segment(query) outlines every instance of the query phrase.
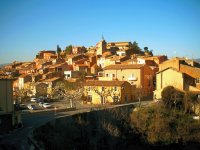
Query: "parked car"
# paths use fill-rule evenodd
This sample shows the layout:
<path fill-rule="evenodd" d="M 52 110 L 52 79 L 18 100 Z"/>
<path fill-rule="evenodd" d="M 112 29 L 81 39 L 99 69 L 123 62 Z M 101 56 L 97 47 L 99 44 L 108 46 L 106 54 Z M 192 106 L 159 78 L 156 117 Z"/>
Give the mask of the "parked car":
<path fill-rule="evenodd" d="M 42 107 L 44 103 L 45 102 L 39 102 L 39 106 L 41 106 Z"/>
<path fill-rule="evenodd" d="M 43 106 L 45 108 L 50 108 L 52 105 L 49 103 L 44 103 Z"/>
<path fill-rule="evenodd" d="M 31 110 L 36 110 L 37 109 L 35 105 L 28 105 L 28 108 Z"/>
<path fill-rule="evenodd" d="M 35 97 L 31 98 L 31 100 L 29 101 L 33 102 L 37 102 L 37 98 L 33 98 Z"/>
<path fill-rule="evenodd" d="M 44 102 L 44 100 L 40 98 L 38 99 L 37 99 L 36 103 L 37 101 L 37 103 Z"/>
<path fill-rule="evenodd" d="M 20 109 L 23 110 L 27 109 L 27 106 L 24 104 L 20 104 Z"/>

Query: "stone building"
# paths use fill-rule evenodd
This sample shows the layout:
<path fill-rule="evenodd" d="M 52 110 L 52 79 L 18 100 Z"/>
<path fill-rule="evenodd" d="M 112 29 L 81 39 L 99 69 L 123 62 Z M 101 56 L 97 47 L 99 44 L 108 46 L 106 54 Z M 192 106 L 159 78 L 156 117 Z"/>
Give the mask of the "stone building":
<path fill-rule="evenodd" d="M 106 46 L 107 44 L 105 40 L 102 40 L 96 44 L 96 55 L 101 55 L 107 50 Z"/>
<path fill-rule="evenodd" d="M 135 85 L 136 87 L 137 88 L 143 90 L 145 96 L 153 92 L 153 81 L 154 73 L 152 69 L 148 66 L 147 65 L 135 64 L 128 64 L 126 65 L 118 64 L 116 65 L 111 65 L 104 68 L 103 67 L 104 73 L 104 77 L 99 78 L 99 80 L 111 80 L 126 81 L 130 83 L 131 85 Z"/>
<path fill-rule="evenodd" d="M 167 86 L 174 86 L 175 88 L 184 92 L 187 91 L 198 93 L 200 94 L 200 71 L 199 64 L 193 61 L 194 60 L 190 60 L 183 58 L 174 58 L 160 64 L 159 67 L 159 71 L 156 75 L 156 90 L 154 91 L 154 95 L 156 95 L 156 98 L 159 99 L 161 98 L 161 93 L 163 89 Z"/>
<path fill-rule="evenodd" d="M 114 103 L 121 103 L 128 102 L 132 101 L 136 99 L 136 95 L 135 86 L 133 86 L 129 83 L 126 81 L 100 81 L 94 80 L 96 81 L 86 81 L 84 84 L 84 95 L 86 98 L 86 102 L 89 102 L 93 104 L 97 104 Z"/>

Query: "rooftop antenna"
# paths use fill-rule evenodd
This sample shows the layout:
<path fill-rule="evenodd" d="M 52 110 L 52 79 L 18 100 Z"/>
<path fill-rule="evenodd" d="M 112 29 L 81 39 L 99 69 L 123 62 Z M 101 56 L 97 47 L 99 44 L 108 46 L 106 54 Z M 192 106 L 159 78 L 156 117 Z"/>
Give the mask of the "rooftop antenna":
<path fill-rule="evenodd" d="M 102 40 L 105 40 L 103 34 L 102 35 Z"/>

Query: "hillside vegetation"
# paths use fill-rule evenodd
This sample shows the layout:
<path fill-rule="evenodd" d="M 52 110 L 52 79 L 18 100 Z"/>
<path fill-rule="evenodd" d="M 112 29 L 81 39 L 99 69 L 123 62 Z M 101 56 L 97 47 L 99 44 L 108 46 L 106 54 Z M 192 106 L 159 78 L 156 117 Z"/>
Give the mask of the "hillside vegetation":
<path fill-rule="evenodd" d="M 49 150 L 56 150 L 73 149 L 80 150 L 87 149 L 96 150 L 107 149 L 105 150 L 113 149 L 117 150 L 126 149 L 126 150 L 133 149 L 187 149 L 191 148 L 194 149 L 200 149 L 199 140 L 200 142 L 200 122 L 192 119 L 192 115 L 179 110 L 166 108 L 164 104 L 158 103 L 148 107 L 135 109 L 133 106 L 126 106 L 119 108 L 115 108 L 107 110 L 95 111 L 75 115 L 64 118 L 60 118 L 50 122 L 45 125 L 38 128 L 33 133 L 34 137 L 38 142 L 39 146 Z"/>

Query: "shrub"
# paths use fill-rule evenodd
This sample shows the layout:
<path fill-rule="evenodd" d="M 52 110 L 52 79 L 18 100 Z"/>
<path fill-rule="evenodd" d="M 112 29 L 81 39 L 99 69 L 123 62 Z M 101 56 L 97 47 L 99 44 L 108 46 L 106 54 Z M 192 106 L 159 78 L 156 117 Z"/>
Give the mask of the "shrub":
<path fill-rule="evenodd" d="M 161 94 L 163 102 L 165 106 L 165 107 L 170 109 L 172 108 L 182 110 L 184 109 L 184 94 L 181 92 L 177 90 L 172 86 L 168 86 L 164 88 Z"/>
<path fill-rule="evenodd" d="M 191 115 L 182 113 L 182 111 L 172 111 L 167 108 L 156 105 L 154 106 L 142 109 L 141 110 L 132 112 L 131 117 L 131 121 L 132 125 L 136 130 L 137 132 L 141 134 L 143 138 L 147 143 L 156 144 L 168 144 L 177 143 L 181 141 L 184 142 L 189 142 L 191 141 L 196 142 L 200 141 L 200 122 L 195 120 L 193 120 Z"/>

